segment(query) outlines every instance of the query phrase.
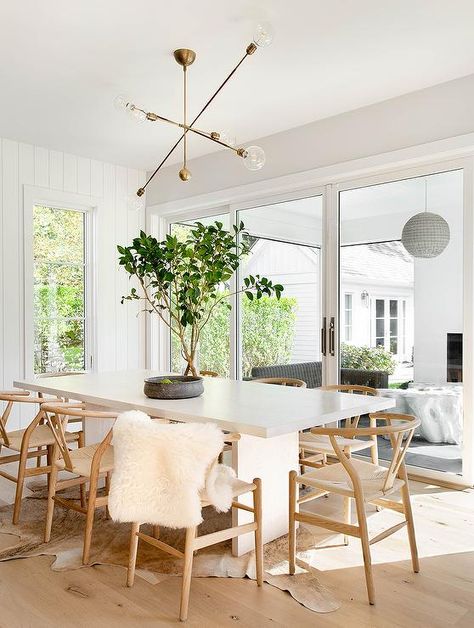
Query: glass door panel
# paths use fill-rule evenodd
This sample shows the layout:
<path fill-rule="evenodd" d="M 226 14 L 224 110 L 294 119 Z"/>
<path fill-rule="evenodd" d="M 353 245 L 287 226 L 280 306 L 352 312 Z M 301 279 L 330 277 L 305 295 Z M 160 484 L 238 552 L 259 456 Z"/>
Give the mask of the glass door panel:
<path fill-rule="evenodd" d="M 409 465 L 437 472 L 462 474 L 463 406 L 463 377 L 462 354 L 464 324 L 463 191 L 463 169 L 340 191 L 339 198 L 340 236 L 339 249 L 340 268 L 339 289 L 340 329 L 340 379 L 342 383 L 364 384 L 378 388 L 380 394 L 394 398 L 396 404 L 395 412 L 415 414 L 422 422 L 409 448 L 406 460 Z M 448 222 L 450 233 L 449 243 L 440 255 L 430 258 L 413 257 L 401 243 L 403 226 L 412 216 L 426 210 L 441 216 Z M 388 441 L 379 439 L 379 455 L 382 460 L 389 457 L 390 449 Z M 427 234 L 422 229 L 416 236 L 421 239 Z"/>
<path fill-rule="evenodd" d="M 250 300 L 243 294 L 239 300 L 239 332 L 238 336 L 240 376 L 244 378 L 276 375 L 304 379 L 309 387 L 321 386 L 322 376 L 320 333 L 322 310 L 322 219 L 322 195 L 237 211 L 237 222 L 243 221 L 246 232 L 245 237 L 252 251 L 239 272 L 238 282 L 241 286 L 244 277 L 250 275 L 265 276 L 274 283 L 282 284 L 284 288 L 280 301 L 274 297 L 264 297 L 259 300 Z M 276 373 L 271 367 L 277 367 Z"/>

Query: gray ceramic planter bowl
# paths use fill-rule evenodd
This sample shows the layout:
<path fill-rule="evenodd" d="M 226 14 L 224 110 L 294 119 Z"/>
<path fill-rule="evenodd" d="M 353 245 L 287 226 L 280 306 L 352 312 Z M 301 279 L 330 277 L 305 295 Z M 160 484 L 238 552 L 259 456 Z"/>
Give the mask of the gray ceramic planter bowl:
<path fill-rule="evenodd" d="M 179 399 L 196 397 L 201 395 L 204 391 L 203 378 L 194 376 L 171 376 L 152 377 L 144 380 L 144 393 L 148 398 L 165 399 Z M 171 382 L 173 383 L 163 383 L 163 379 Z"/>

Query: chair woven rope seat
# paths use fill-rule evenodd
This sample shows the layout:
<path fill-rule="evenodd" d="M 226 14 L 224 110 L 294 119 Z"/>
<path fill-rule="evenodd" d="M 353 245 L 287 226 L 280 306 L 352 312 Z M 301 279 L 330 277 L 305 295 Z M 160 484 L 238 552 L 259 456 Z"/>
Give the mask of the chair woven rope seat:
<path fill-rule="evenodd" d="M 54 436 L 51 431 L 49 425 L 38 425 L 32 432 L 29 441 L 29 447 L 37 447 L 53 445 L 55 441 Z M 17 431 L 8 432 L 8 446 L 5 444 L 4 439 L 0 436 L 0 444 L 10 449 L 17 451 L 21 451 L 23 438 L 27 429 L 15 430 Z M 73 432 L 69 432 L 65 434 L 68 444 L 78 440 L 78 433 Z"/>
<path fill-rule="evenodd" d="M 318 469 L 314 469 L 297 478 L 298 483 L 300 481 L 309 486 L 330 492 L 332 492 L 351 497 L 355 496 L 354 489 L 350 479 L 344 466 L 340 463 L 326 465 Z M 403 486 L 404 482 L 399 479 L 395 479 L 393 485 L 389 489 L 384 489 L 384 485 L 388 469 L 371 463 L 353 459 L 352 465 L 359 477 L 363 493 L 364 500 L 368 501 L 379 498 L 397 491 Z"/>
<path fill-rule="evenodd" d="M 299 435 L 299 446 L 306 452 L 313 452 L 334 455 L 334 450 L 328 437 L 315 435 L 310 432 L 301 432 Z M 352 451 L 359 451 L 367 448 L 371 445 L 371 441 L 345 438 L 341 437 L 336 437 L 336 440 L 341 448 L 348 448 Z"/>
<path fill-rule="evenodd" d="M 91 474 L 92 464 L 100 443 L 97 444 L 86 446 L 70 452 L 71 466 L 68 470 L 76 474 L 89 478 Z M 99 474 L 107 473 L 113 470 L 114 459 L 113 454 L 113 446 L 109 445 L 102 454 L 98 468 Z M 61 470 L 66 469 L 66 464 L 63 459 L 58 459 L 55 464 Z"/>

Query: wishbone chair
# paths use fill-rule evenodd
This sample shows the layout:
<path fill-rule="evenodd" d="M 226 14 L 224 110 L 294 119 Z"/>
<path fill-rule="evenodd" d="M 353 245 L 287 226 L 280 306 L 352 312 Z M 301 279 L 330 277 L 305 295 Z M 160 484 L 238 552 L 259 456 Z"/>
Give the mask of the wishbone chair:
<path fill-rule="evenodd" d="M 18 462 L 18 472 L 16 477 L 0 469 L 0 475 L 5 478 L 16 483 L 16 491 L 12 521 L 15 526 L 19 522 L 25 478 L 46 474 L 48 478 L 48 486 L 51 469 L 51 453 L 55 440 L 50 428 L 46 421 L 47 417 L 44 408 L 46 401 L 42 396 L 33 396 L 29 391 L 19 390 L 0 391 L 0 400 L 6 404 L 0 419 L 0 446 L 19 453 L 0 457 L 0 466 L 14 462 Z M 7 432 L 7 424 L 12 410 L 15 404 L 31 404 L 39 406 L 36 415 L 26 428 Z M 83 442 L 83 431 L 77 432 L 65 432 L 65 439 L 69 445 L 76 441 L 80 447 Z M 32 458 L 36 458 L 37 464 L 33 467 L 27 467 L 27 461 Z M 46 465 L 42 464 L 42 457 L 46 457 Z"/>
<path fill-rule="evenodd" d="M 335 532 L 360 538 L 362 546 L 367 590 L 370 605 L 375 603 L 375 593 L 371 566 L 370 545 L 379 542 L 407 525 L 413 570 L 416 574 L 419 570 L 419 563 L 407 475 L 404 459 L 415 430 L 420 424 L 420 420 L 410 415 L 381 412 L 370 415 L 372 424 L 385 423 L 383 426 L 335 428 L 323 427 L 313 428 L 311 433 L 328 437 L 340 462 L 323 466 L 299 476 L 295 471 L 290 471 L 289 484 L 289 564 L 290 574 L 295 574 L 296 556 L 296 522 L 322 527 Z M 349 438 L 364 436 L 382 436 L 387 435 L 390 439 L 392 450 L 392 458 L 388 467 L 384 467 L 354 458 L 348 458 L 338 442 L 338 437 Z M 313 513 L 299 511 L 299 505 L 318 498 L 329 493 L 341 494 L 346 500 L 354 499 L 357 512 L 357 525 L 351 524 L 350 509 L 344 513 L 344 522 Z M 404 520 L 369 539 L 365 506 L 368 502 L 404 514 Z M 298 484 L 313 488 L 311 492 L 298 496 Z M 401 492 L 402 503 L 386 497 L 397 491 Z"/>

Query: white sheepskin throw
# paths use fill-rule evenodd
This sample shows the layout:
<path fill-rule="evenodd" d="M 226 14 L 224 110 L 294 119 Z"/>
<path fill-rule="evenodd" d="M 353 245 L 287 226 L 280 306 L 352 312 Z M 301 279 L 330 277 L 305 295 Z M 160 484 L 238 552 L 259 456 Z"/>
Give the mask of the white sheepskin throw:
<path fill-rule="evenodd" d="M 226 511 L 231 507 L 233 470 L 213 463 L 223 448 L 224 434 L 213 424 L 167 424 L 154 421 L 143 412 L 131 411 L 119 414 L 113 429 L 114 465 L 109 496 L 109 510 L 113 519 L 120 522 L 149 523 L 174 528 L 181 528 L 195 526 L 202 522 L 200 493 L 206 488 L 206 499 L 220 511 Z"/>

